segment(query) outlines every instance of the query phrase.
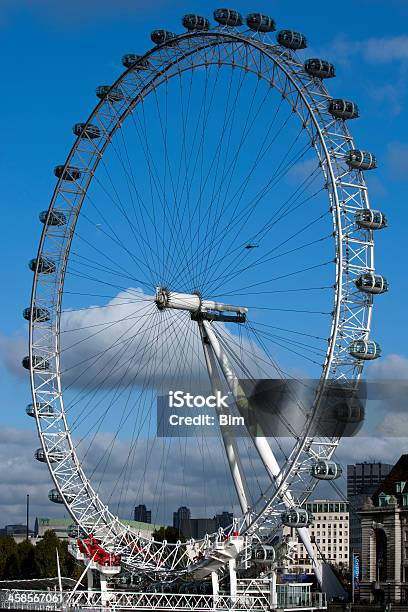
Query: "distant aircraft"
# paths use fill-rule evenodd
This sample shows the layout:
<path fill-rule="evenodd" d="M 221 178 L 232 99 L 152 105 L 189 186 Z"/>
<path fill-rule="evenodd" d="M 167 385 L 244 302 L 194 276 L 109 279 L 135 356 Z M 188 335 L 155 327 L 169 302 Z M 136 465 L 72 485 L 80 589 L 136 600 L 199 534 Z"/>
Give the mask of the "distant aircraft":
<path fill-rule="evenodd" d="M 260 246 L 256 244 L 249 244 L 245 246 L 245 249 L 250 249 L 257 248 Z"/>

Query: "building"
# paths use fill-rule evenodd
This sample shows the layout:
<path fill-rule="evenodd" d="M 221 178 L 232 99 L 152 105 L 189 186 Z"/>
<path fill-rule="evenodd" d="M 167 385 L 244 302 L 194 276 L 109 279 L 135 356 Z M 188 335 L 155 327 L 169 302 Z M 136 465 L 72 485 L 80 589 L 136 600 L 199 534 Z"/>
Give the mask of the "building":
<path fill-rule="evenodd" d="M 36 538 L 42 538 L 46 531 L 53 531 L 58 538 L 63 539 L 68 539 L 68 527 L 73 523 L 72 519 L 68 518 L 53 518 L 37 517 L 35 520 L 35 527 L 34 529 Z"/>
<path fill-rule="evenodd" d="M 1 529 L 0 530 L 0 537 L 13 537 L 16 542 L 19 543 L 27 538 L 27 526 L 23 524 L 10 524 Z M 33 537 L 34 533 L 30 528 L 28 534 L 29 538 Z"/>
<path fill-rule="evenodd" d="M 180 524 L 179 530 L 185 539 L 202 539 L 206 534 L 210 534 L 216 532 L 216 524 L 214 519 L 206 518 L 191 518 L 187 519 L 181 519 Z"/>
<path fill-rule="evenodd" d="M 35 529 L 34 534 L 36 538 L 42 538 L 47 530 L 52 530 L 61 539 L 68 539 L 68 527 L 73 524 L 72 518 L 49 518 L 37 517 L 35 521 Z M 154 532 L 163 526 L 143 522 L 121 519 L 122 522 L 132 528 L 133 531 L 140 532 L 143 537 L 150 538 Z"/>
<path fill-rule="evenodd" d="M 313 548 L 318 558 L 341 569 L 347 569 L 349 565 L 349 514 L 347 502 L 336 500 L 316 500 L 305 503 L 304 508 L 315 517 L 309 529 Z M 283 535 L 289 535 L 291 540 L 297 540 L 297 547 L 292 560 L 288 564 L 288 572 L 293 573 L 312 573 L 312 563 L 294 528 L 283 527 Z"/>
<path fill-rule="evenodd" d="M 173 512 L 173 527 L 179 531 L 181 531 L 181 521 L 185 521 L 190 520 L 191 516 L 191 512 L 189 508 L 184 506 L 180 506 L 177 511 Z"/>
<path fill-rule="evenodd" d="M 233 514 L 229 512 L 225 511 L 223 511 L 223 512 L 214 516 L 215 525 L 216 529 L 222 528 L 225 529 L 231 526 L 233 522 Z"/>
<path fill-rule="evenodd" d="M 147 510 L 146 506 L 144 504 L 140 504 L 134 508 L 134 520 L 137 521 L 144 523 L 151 524 L 151 510 Z"/>
<path fill-rule="evenodd" d="M 370 498 L 367 498 L 360 513 L 361 519 L 362 547 L 360 597 L 381 603 L 386 602 L 408 602 L 408 455 L 402 455 L 398 461 Z"/>
<path fill-rule="evenodd" d="M 364 462 L 347 466 L 347 498 L 349 502 L 350 516 L 350 554 L 356 553 L 361 561 L 362 543 L 360 517 L 358 513 L 362 508 L 364 503 L 369 496 L 373 495 L 380 484 L 390 472 L 393 466 L 391 465 L 378 462 Z"/>
<path fill-rule="evenodd" d="M 215 532 L 220 528 L 225 529 L 231 526 L 233 522 L 233 514 L 229 512 L 225 511 L 215 515 L 213 518 L 192 518 L 190 509 L 184 506 L 180 506 L 177 511 L 173 512 L 173 527 L 178 530 L 183 537 L 187 539 L 193 538 L 196 539 L 202 539 L 206 534 L 210 534 Z"/>

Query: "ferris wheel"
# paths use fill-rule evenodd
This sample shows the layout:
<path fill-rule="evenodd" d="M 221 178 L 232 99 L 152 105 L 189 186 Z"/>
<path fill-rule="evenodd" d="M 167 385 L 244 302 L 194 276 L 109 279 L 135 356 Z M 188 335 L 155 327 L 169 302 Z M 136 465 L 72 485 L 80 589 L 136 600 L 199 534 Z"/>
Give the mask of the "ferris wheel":
<path fill-rule="evenodd" d="M 92 544 L 109 556 L 105 567 L 165 575 L 194 574 L 199 576 L 218 569 L 242 553 L 245 543 L 275 532 L 282 524 L 297 528 L 308 551 L 312 554 L 307 528 L 313 518 L 301 507 L 319 481 L 335 479 L 342 469 L 332 460 L 340 437 L 314 435 L 314 425 L 326 384 L 336 379 L 355 385 L 366 361 L 380 357 L 380 346 L 370 337 L 373 296 L 388 291 L 387 281 L 374 268 L 374 234 L 388 225 L 384 213 L 371 209 L 363 171 L 376 169 L 376 158 L 355 144 L 347 123 L 360 115 L 355 102 L 331 97 L 324 82 L 335 76 L 335 67 L 324 59 L 299 57 L 308 44 L 304 35 L 291 30 L 278 31 L 271 17 L 253 12 L 244 19 L 236 10 L 216 9 L 213 26 L 205 16 L 184 15 L 182 34 L 155 29 L 150 36 L 154 44 L 144 55 L 128 54 L 123 57 L 124 72 L 113 84 L 97 87 L 98 103 L 87 120 L 74 126 L 75 141 L 65 162 L 55 167 L 57 182 L 49 208 L 39 214 L 43 229 L 37 255 L 28 265 L 34 274 L 31 304 L 23 313 L 29 324 L 29 354 L 22 363 L 30 372 L 33 401 L 26 410 L 36 420 L 41 446 L 34 456 L 48 465 L 54 484 L 49 500 L 65 505 L 86 545 L 75 552 L 83 560 Z M 299 425 L 287 423 L 287 439 L 263 435 L 234 436 L 230 428 L 217 428 L 216 436 L 155 437 L 157 397 L 177 387 L 229 392 L 231 413 L 241 414 L 246 401 L 242 380 L 291 377 L 318 379 L 313 401 L 306 406 L 296 399 L 304 418 Z M 203 487 L 199 504 L 217 509 L 217 498 L 231 496 L 235 519 L 229 530 L 209 532 L 205 537 L 170 543 L 143 536 L 132 524 L 117 517 L 137 499 L 150 495 L 149 504 L 169 508 L 167 484 L 187 503 L 194 498 L 189 478 Z M 193 471 L 201 463 L 203 471 L 193 479 Z"/>

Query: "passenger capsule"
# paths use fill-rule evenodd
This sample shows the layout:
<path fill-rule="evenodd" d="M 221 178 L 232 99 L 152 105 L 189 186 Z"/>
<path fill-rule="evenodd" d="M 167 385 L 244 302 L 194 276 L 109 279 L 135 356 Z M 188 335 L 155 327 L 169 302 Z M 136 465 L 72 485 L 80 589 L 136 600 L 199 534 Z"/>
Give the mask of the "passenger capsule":
<path fill-rule="evenodd" d="M 32 360 L 32 366 L 34 370 L 38 370 L 45 371 L 49 369 L 49 362 L 42 357 L 37 355 L 33 355 Z M 30 370 L 30 360 L 29 356 L 25 356 L 22 361 L 22 364 L 25 369 Z"/>
<path fill-rule="evenodd" d="M 375 157 L 372 153 L 366 151 L 358 150 L 349 150 L 346 156 L 346 162 L 351 168 L 363 170 L 369 170 L 377 168 L 377 161 Z"/>
<path fill-rule="evenodd" d="M 381 294 L 387 292 L 389 289 L 389 285 L 387 280 L 383 276 L 370 273 L 366 273 L 361 275 L 357 278 L 355 282 L 356 286 L 360 291 L 371 294 Z"/>
<path fill-rule="evenodd" d="M 314 58 L 306 60 L 304 64 L 304 70 L 313 77 L 317 77 L 322 79 L 335 77 L 335 70 L 334 65 L 325 60 Z"/>
<path fill-rule="evenodd" d="M 47 309 L 39 307 L 34 306 L 33 308 L 29 307 L 23 310 L 23 316 L 26 320 L 36 322 L 45 322 L 50 320 L 50 313 Z"/>
<path fill-rule="evenodd" d="M 55 413 L 53 406 L 42 403 L 37 403 L 38 415 L 40 417 L 53 417 Z M 26 414 L 31 417 L 35 417 L 35 412 L 34 405 L 29 403 L 26 407 Z"/>
<path fill-rule="evenodd" d="M 281 520 L 283 525 L 290 527 L 306 527 L 312 524 L 313 520 L 313 516 L 306 510 L 302 508 L 293 508 L 286 511 L 281 514 Z"/>
<path fill-rule="evenodd" d="M 117 89 L 113 89 L 108 85 L 102 85 L 97 87 L 95 91 L 96 95 L 99 99 L 107 99 L 113 102 L 117 102 L 121 101 L 124 97 L 122 92 Z"/>
<path fill-rule="evenodd" d="M 27 415 L 31 417 L 35 417 L 35 412 L 34 405 L 32 404 L 28 404 L 25 410 Z"/>
<path fill-rule="evenodd" d="M 276 30 L 276 25 L 274 20 L 270 17 L 266 15 L 259 13 L 250 13 L 246 18 L 246 23 L 248 27 L 252 30 L 259 32 L 270 32 Z"/>
<path fill-rule="evenodd" d="M 59 504 L 63 504 L 64 502 L 65 497 L 65 501 L 69 504 L 73 502 L 75 498 L 75 496 L 76 495 L 64 493 L 64 499 L 62 496 L 57 489 L 51 489 L 48 494 L 48 496 L 49 500 L 55 503 Z"/>
<path fill-rule="evenodd" d="M 333 461 L 327 460 L 319 460 L 315 463 L 314 463 L 311 469 L 311 475 L 315 478 L 319 480 L 334 480 L 338 478 L 342 475 L 342 469 L 340 465 Z"/>
<path fill-rule="evenodd" d="M 275 562 L 276 555 L 274 547 L 270 545 L 263 545 L 259 544 L 252 547 L 251 552 L 251 559 L 257 564 L 266 564 Z"/>
<path fill-rule="evenodd" d="M 54 449 L 48 452 L 48 458 L 50 463 L 56 463 L 61 461 L 65 458 L 65 453 L 60 449 Z M 36 460 L 43 463 L 47 463 L 47 456 L 43 448 L 40 448 L 35 451 L 34 455 Z"/>
<path fill-rule="evenodd" d="M 37 258 L 31 259 L 29 262 L 28 266 L 31 271 L 35 272 L 37 268 L 39 274 L 49 274 L 54 273 L 56 269 L 56 265 L 51 259 L 47 258 L 40 257 L 38 260 L 38 267 L 37 264 Z"/>
<path fill-rule="evenodd" d="M 343 99 L 332 99 L 329 104 L 328 108 L 331 115 L 344 120 L 349 119 L 354 119 L 359 117 L 359 110 L 357 105 L 353 102 Z"/>
<path fill-rule="evenodd" d="M 163 44 L 171 44 L 176 39 L 177 35 L 171 32 L 164 30 L 154 30 L 151 34 L 151 39 L 156 45 Z"/>
<path fill-rule="evenodd" d="M 295 50 L 303 49 L 307 47 L 307 41 L 306 37 L 302 34 L 298 32 L 290 30 L 283 30 L 278 32 L 277 37 L 277 42 L 281 45 L 285 47 L 290 49 Z"/>
<path fill-rule="evenodd" d="M 76 524 L 73 523 L 69 525 L 67 529 L 68 537 L 75 539 L 88 537 L 89 534 L 85 532 L 83 528 Z"/>
<path fill-rule="evenodd" d="M 356 211 L 355 216 L 356 224 L 360 227 L 367 229 L 376 230 L 386 228 L 388 223 L 385 214 L 380 211 L 376 210 L 368 209 L 360 209 Z"/>
<path fill-rule="evenodd" d="M 40 213 L 39 216 L 40 222 L 49 226 L 64 226 L 66 223 L 66 216 L 62 211 L 54 210 L 50 211 L 46 210 Z"/>
<path fill-rule="evenodd" d="M 139 54 L 127 54 L 122 57 L 122 63 L 124 67 L 128 68 L 132 68 L 136 70 L 145 70 L 150 67 L 150 63 L 148 59 Z"/>
<path fill-rule="evenodd" d="M 365 416 L 365 407 L 360 403 L 354 403 L 340 402 L 336 407 L 336 418 L 339 423 L 351 425 L 359 424 L 364 422 Z"/>
<path fill-rule="evenodd" d="M 54 168 L 54 175 L 58 178 L 68 181 L 74 181 L 79 179 L 81 175 L 81 171 L 76 167 L 70 166 L 59 165 Z"/>
<path fill-rule="evenodd" d="M 99 127 L 91 124 L 86 125 L 85 123 L 76 123 L 73 128 L 73 133 L 78 137 L 82 138 L 95 139 L 100 138 L 101 134 Z"/>
<path fill-rule="evenodd" d="M 237 27 L 243 25 L 243 20 L 242 16 L 238 11 L 224 8 L 220 8 L 215 10 L 213 14 L 214 18 L 219 24 L 231 27 Z"/>
<path fill-rule="evenodd" d="M 356 340 L 351 343 L 348 348 L 349 354 L 356 359 L 361 360 L 373 360 L 379 358 L 381 355 L 381 349 L 378 343 L 370 340 Z"/>
<path fill-rule="evenodd" d="M 182 19 L 182 24 L 187 30 L 191 31 L 198 30 L 205 31 L 209 30 L 210 24 L 208 19 L 202 16 L 194 14 L 185 14 Z"/>

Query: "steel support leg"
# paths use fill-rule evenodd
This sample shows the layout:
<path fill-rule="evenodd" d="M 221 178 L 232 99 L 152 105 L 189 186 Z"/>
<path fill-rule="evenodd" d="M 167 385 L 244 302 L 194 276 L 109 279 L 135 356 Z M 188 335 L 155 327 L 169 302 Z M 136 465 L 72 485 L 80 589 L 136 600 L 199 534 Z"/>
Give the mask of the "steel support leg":
<path fill-rule="evenodd" d="M 221 431 L 226 454 L 236 491 L 243 514 L 247 512 L 249 507 L 250 495 L 243 469 L 237 448 L 236 442 L 233 435 L 227 427 L 223 427 Z M 214 395 L 218 391 L 222 391 L 221 381 L 219 375 L 213 349 L 208 338 L 203 323 L 199 321 L 199 325 L 203 346 L 206 363 Z M 217 414 L 223 414 L 222 408 L 216 408 Z"/>
<path fill-rule="evenodd" d="M 247 407 L 247 400 L 244 392 L 229 362 L 228 358 L 219 341 L 211 325 L 208 321 L 203 321 L 202 325 L 226 380 L 228 386 L 235 400 L 238 410 L 242 409 Z M 272 481 L 278 486 L 281 482 L 281 470 L 267 439 L 262 436 L 254 436 L 252 439 L 255 447 Z M 312 561 L 313 567 L 315 571 L 316 577 L 321 586 L 322 580 L 322 572 L 321 565 L 313 549 L 308 528 L 298 528 L 298 533 Z M 294 505 L 290 492 L 286 492 L 283 498 L 284 503 L 289 507 L 293 507 Z"/>
<path fill-rule="evenodd" d="M 212 589 L 214 606 L 215 608 L 219 598 L 219 580 L 218 573 L 216 572 L 212 572 L 211 575 L 212 585 Z"/>
<path fill-rule="evenodd" d="M 236 561 L 235 559 L 231 559 L 228 563 L 229 563 L 229 567 L 230 589 L 230 594 L 232 602 L 235 602 L 237 599 L 237 580 L 236 565 Z"/>

